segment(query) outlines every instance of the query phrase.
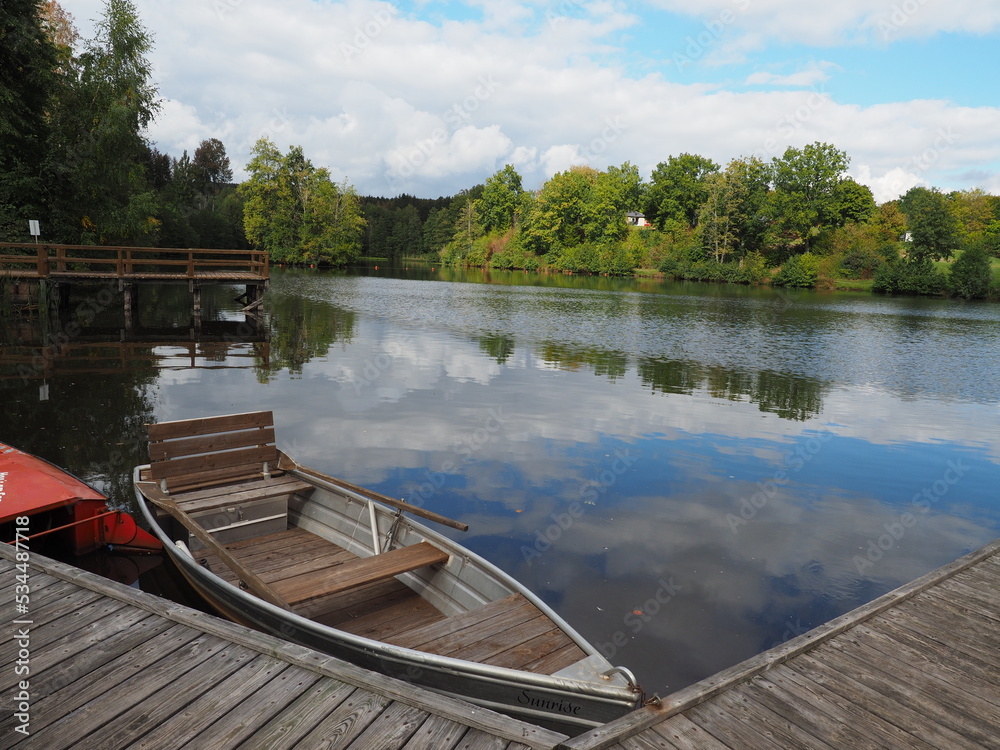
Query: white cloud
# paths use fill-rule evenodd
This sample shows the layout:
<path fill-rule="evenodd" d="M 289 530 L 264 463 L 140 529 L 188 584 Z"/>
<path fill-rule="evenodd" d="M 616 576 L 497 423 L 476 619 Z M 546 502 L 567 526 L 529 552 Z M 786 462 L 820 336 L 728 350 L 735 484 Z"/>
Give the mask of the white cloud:
<path fill-rule="evenodd" d="M 895 198 L 907 192 L 910 188 L 920 185 L 926 185 L 919 175 L 909 172 L 899 167 L 892 169 L 878 177 L 873 177 L 871 167 L 866 164 L 859 164 L 852 170 L 854 179 L 858 182 L 871 188 L 876 202 L 881 203 Z"/>
<path fill-rule="evenodd" d="M 830 76 L 829 70 L 838 66 L 828 62 L 810 63 L 804 69 L 794 73 L 782 75 L 778 73 L 767 71 L 759 71 L 750 75 L 745 82 L 749 85 L 768 85 L 775 86 L 808 87 L 815 86 L 829 80 Z"/>
<path fill-rule="evenodd" d="M 732 17 L 728 23 L 761 46 L 769 40 L 824 46 L 854 42 L 886 43 L 905 38 L 924 37 L 940 32 L 988 33 L 1000 27 L 1000 4 L 978 0 L 954 0 L 950 2 L 935 0 L 844 0 L 833 3 L 802 2 L 798 0 L 653 0 L 653 5 L 675 12 L 710 21 Z"/>
<path fill-rule="evenodd" d="M 658 162 L 683 151 L 703 154 L 721 163 L 752 152 L 767 158 L 816 140 L 831 142 L 852 156 L 855 174 L 884 198 L 909 182 L 955 188 L 974 170 L 978 184 L 995 188 L 998 180 L 1000 108 L 959 107 L 944 101 L 900 101 L 861 107 L 808 88 L 824 83 L 833 66 L 817 61 L 789 74 L 778 67 L 757 73 L 752 82 L 807 90 L 735 91 L 703 85 L 681 85 L 656 74 L 639 77 L 622 67 L 627 55 L 607 44 L 641 21 L 609 3 L 560 4 L 551 18 L 542 7 L 526 5 L 479 1 L 485 21 L 429 21 L 400 12 L 385 2 L 316 3 L 309 0 L 226 0 L 226 12 L 199 0 L 137 0 L 140 17 L 156 38 L 152 59 L 165 104 L 162 115 L 149 133 L 160 149 L 177 156 L 209 136 L 223 139 L 240 180 L 253 142 L 265 134 L 282 149 L 299 144 L 316 165 L 328 166 L 336 179 L 348 178 L 362 194 L 449 195 L 483 181 L 506 162 L 516 164 L 527 188 L 537 188 L 554 173 L 580 162 L 600 168 L 630 160 L 648 175 Z M 860 26 L 879 14 L 858 1 L 819 7 L 776 0 L 712 0 L 704 4 L 663 0 L 658 5 L 710 20 L 727 10 L 735 14 L 730 27 L 747 33 L 733 43 L 780 38 L 815 43 Z M 943 16 L 929 0 L 904 24 L 906 33 Z M 66 2 L 78 19 L 97 16 L 100 8 L 93 0 Z M 995 26 L 991 9 L 970 14 L 988 28 Z"/>

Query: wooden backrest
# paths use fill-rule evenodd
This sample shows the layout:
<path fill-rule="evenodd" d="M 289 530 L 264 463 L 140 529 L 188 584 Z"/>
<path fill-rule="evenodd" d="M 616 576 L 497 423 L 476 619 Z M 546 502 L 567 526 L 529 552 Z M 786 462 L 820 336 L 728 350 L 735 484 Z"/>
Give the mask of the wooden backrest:
<path fill-rule="evenodd" d="M 278 454 L 274 441 L 273 416 L 271 410 L 231 415 L 166 422 L 147 425 L 150 460 L 150 478 L 163 483 L 168 491 L 180 491 L 226 483 L 244 479 L 263 478 L 267 471 L 276 473 Z"/>

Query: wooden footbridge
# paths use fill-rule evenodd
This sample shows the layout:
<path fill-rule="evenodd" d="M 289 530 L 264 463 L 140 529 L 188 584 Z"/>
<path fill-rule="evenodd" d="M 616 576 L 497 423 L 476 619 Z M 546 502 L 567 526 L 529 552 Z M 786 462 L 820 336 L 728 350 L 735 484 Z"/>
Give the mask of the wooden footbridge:
<path fill-rule="evenodd" d="M 0 243 L 0 277 L 11 279 L 17 284 L 39 283 L 41 297 L 47 298 L 56 308 L 68 298 L 71 285 L 86 282 L 116 282 L 123 295 L 127 319 L 137 305 L 139 286 L 150 284 L 179 283 L 187 284 L 193 296 L 194 319 L 199 319 L 201 304 L 200 289 L 204 284 L 241 284 L 246 286 L 244 310 L 251 310 L 262 304 L 269 277 L 269 255 L 264 251 L 100 246 L 19 243 Z M 55 293 L 48 294 L 50 286 Z"/>
<path fill-rule="evenodd" d="M 350 750 L 682 750 L 896 748 L 1000 748 L 1000 544 L 999 540 L 812 631 L 606 725 L 572 738 L 415 687 L 33 554 L 23 574 L 10 547 L 0 544 L 0 618 L 6 631 L 0 643 L 0 748 L 234 748 L 346 748 Z M 22 611 L 15 607 L 20 575 L 27 575 L 31 599 Z"/>

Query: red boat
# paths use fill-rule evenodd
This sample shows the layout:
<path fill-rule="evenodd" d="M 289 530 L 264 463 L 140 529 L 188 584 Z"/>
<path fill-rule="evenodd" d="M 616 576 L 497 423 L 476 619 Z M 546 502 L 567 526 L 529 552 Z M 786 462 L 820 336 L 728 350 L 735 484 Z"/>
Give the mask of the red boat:
<path fill-rule="evenodd" d="M 138 526 L 127 512 L 108 509 L 105 496 L 79 479 L 43 459 L 0 443 L 0 542 L 14 542 L 16 537 L 23 541 L 44 538 L 47 542 L 75 555 L 82 555 L 104 547 L 133 552 L 149 552 L 161 549 L 159 541 Z"/>

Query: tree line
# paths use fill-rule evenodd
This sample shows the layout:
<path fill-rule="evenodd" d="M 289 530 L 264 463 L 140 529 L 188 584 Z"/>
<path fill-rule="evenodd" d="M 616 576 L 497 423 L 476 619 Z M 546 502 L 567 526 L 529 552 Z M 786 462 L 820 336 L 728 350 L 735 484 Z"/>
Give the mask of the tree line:
<path fill-rule="evenodd" d="M 447 263 L 494 268 L 628 274 L 648 269 L 679 279 L 813 287 L 841 279 L 868 280 L 876 292 L 932 294 L 947 293 L 969 298 L 991 295 L 991 258 L 1000 257 L 1000 199 L 979 189 L 951 192 L 916 186 L 899 199 L 877 205 L 870 190 L 847 176 L 848 154 L 828 143 L 813 143 L 801 148 L 791 147 L 768 163 L 756 157 L 733 158 L 724 168 L 704 156 L 683 153 L 658 164 L 647 182 L 630 162 L 602 171 L 580 165 L 555 175 L 536 192 L 523 190 L 519 174 L 508 164 L 452 207 L 457 214 L 450 239 L 440 245 L 440 257 Z M 631 213 L 647 225 L 631 226 L 627 217 Z M 935 262 L 953 258 L 946 273 Z"/>
<path fill-rule="evenodd" d="M 194 153 L 172 158 L 151 146 L 144 133 L 161 107 L 147 57 L 153 43 L 129 0 L 107 0 L 92 39 L 81 40 L 71 17 L 53 0 L 7 0 L 0 9 L 0 102 L 0 239 L 15 241 L 25 239 L 28 219 L 40 219 L 45 240 L 65 243 L 157 246 L 246 247 L 241 201 L 232 184 L 232 171 L 223 144 L 215 138 L 202 141 Z"/>
<path fill-rule="evenodd" d="M 326 167 L 316 167 L 297 145 L 283 153 L 265 137 L 254 144 L 246 182 L 236 186 L 225 146 L 217 138 L 204 139 L 191 156 L 174 157 L 158 152 L 145 136 L 161 105 L 147 58 L 153 43 L 130 0 L 106 0 L 93 39 L 81 40 L 69 15 L 53 0 L 5 0 L 0 15 L 0 239 L 25 239 L 27 219 L 43 219 L 46 240 L 76 244 L 265 249 L 278 263 L 344 265 L 366 255 L 394 259 L 421 254 L 449 264 L 495 268 L 618 274 L 655 271 L 672 278 L 811 287 L 839 278 L 869 280 L 874 291 L 982 296 L 991 294 L 991 257 L 1000 257 L 1000 199 L 977 189 L 952 193 L 918 186 L 897 200 L 877 205 L 870 190 L 847 176 L 849 155 L 829 143 L 813 143 L 766 161 L 754 156 L 733 158 L 725 167 L 703 156 L 681 152 L 658 164 L 647 181 L 630 162 L 600 170 L 580 165 L 554 175 L 536 191 L 525 189 L 518 171 L 509 164 L 473 188 L 439 199 L 361 197 L 345 182 L 335 183 Z M 646 226 L 629 225 L 628 214 L 641 214 Z M 954 257 L 946 275 L 935 262 Z"/>

